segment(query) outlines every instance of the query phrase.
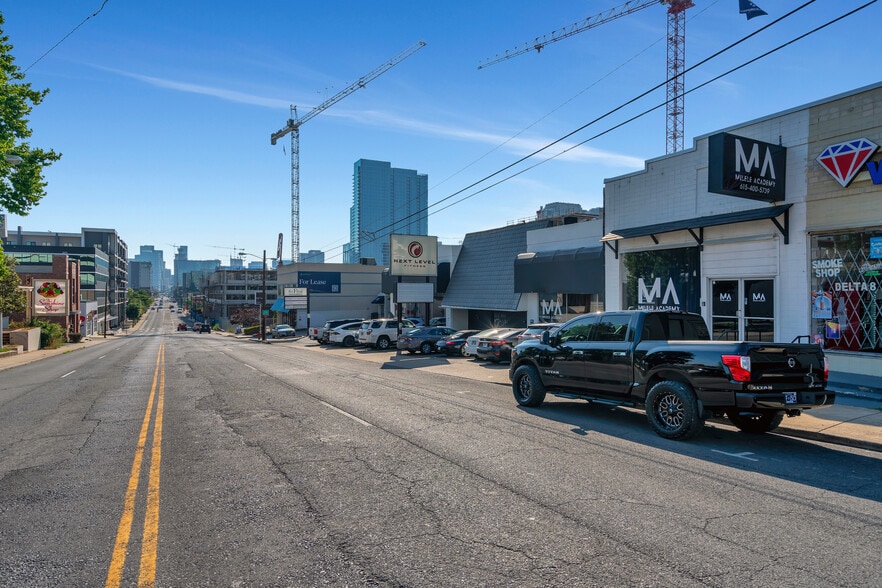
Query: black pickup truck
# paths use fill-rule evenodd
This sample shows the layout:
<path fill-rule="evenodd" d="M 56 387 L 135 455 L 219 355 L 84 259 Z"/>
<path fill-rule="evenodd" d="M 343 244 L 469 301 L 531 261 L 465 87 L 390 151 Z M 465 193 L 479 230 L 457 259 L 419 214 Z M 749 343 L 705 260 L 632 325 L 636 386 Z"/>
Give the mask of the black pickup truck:
<path fill-rule="evenodd" d="M 540 407 L 548 392 L 562 398 L 582 399 L 593 402 L 645 408 L 649 423 L 660 436 L 671 439 L 685 439 L 700 432 L 706 418 L 726 416 L 740 430 L 750 433 L 763 433 L 776 429 L 785 415 L 796 416 L 803 410 L 834 404 L 836 394 L 826 391 L 828 365 L 822 349 L 817 344 L 800 344 L 711 341 L 706 324 L 700 315 L 676 311 L 635 311 L 631 310 L 581 315 L 542 335 L 541 339 L 522 342 L 513 349 L 509 373 L 515 398 L 521 406 Z"/>

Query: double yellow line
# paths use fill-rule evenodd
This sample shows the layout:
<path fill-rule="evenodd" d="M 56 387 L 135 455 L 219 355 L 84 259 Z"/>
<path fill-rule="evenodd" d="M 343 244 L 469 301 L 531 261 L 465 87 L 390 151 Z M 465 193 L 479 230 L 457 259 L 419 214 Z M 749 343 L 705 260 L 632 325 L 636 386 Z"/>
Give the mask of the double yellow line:
<path fill-rule="evenodd" d="M 107 588 L 120 586 L 135 512 L 135 505 L 142 463 L 155 402 L 155 413 L 149 471 L 138 583 L 138 587 L 155 586 L 156 556 L 158 533 L 161 449 L 165 380 L 164 345 L 161 344 L 159 350 L 151 389 L 140 433 L 126 493 L 123 511 L 119 524 L 113 553 L 105 585 Z"/>

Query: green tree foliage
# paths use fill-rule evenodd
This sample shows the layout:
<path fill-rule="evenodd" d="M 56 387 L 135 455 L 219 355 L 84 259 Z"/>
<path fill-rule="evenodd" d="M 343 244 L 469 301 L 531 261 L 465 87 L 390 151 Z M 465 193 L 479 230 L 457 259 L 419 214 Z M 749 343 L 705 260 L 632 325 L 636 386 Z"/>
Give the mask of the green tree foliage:
<path fill-rule="evenodd" d="M 27 297 L 24 290 L 19 288 L 22 284 L 20 277 L 14 270 L 15 260 L 7 257 L 3 252 L 2 246 L 0 246 L 0 315 L 7 315 L 24 311 L 27 303 Z"/>
<path fill-rule="evenodd" d="M 15 64 L 11 52 L 13 47 L 2 29 L 5 20 L 0 12 L 0 209 L 19 215 L 26 215 L 45 195 L 46 182 L 43 177 L 43 169 L 59 159 L 62 155 L 51 151 L 32 147 L 25 141 L 32 135 L 28 117 L 33 107 L 41 103 L 50 90 L 33 90 L 29 84 L 23 82 L 25 76 Z M 15 164 L 7 161 L 7 156 L 17 156 L 22 162 Z"/>
<path fill-rule="evenodd" d="M 133 321 L 137 321 L 150 307 L 153 303 L 154 299 L 146 290 L 134 290 L 130 288 L 128 292 L 126 312 L 126 317 Z"/>

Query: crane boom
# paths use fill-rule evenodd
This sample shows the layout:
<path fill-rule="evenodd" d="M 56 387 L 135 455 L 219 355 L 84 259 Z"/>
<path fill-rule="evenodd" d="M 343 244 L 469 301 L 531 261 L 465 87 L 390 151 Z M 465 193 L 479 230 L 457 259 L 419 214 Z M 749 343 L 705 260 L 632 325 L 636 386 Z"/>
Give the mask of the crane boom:
<path fill-rule="evenodd" d="M 513 50 L 486 61 L 478 66 L 478 70 L 533 50 L 539 52 L 546 45 L 574 35 L 651 6 L 660 4 L 668 6 L 667 43 L 666 110 L 666 152 L 670 154 L 683 149 L 683 125 L 684 107 L 683 92 L 684 84 L 682 72 L 685 64 L 685 10 L 694 6 L 692 0 L 630 0 L 623 4 L 588 18 L 583 21 L 555 31 Z"/>
<path fill-rule="evenodd" d="M 292 262 L 299 262 L 299 128 L 306 122 L 319 114 L 378 77 L 405 59 L 409 57 L 426 45 L 424 41 L 419 42 L 401 52 L 311 110 L 302 117 L 298 117 L 296 106 L 291 106 L 291 115 L 285 127 L 271 134 L 271 144 L 275 145 L 279 139 L 291 133 L 292 185 L 291 228 L 292 235 L 291 242 Z"/>
<path fill-rule="evenodd" d="M 584 20 L 542 36 L 504 53 L 488 59 L 477 67 L 481 69 L 508 59 L 534 50 L 538 52 L 547 45 L 561 40 L 616 19 L 638 11 L 653 5 L 663 4 L 663 0 L 631 0 L 619 6 L 587 18 Z"/>

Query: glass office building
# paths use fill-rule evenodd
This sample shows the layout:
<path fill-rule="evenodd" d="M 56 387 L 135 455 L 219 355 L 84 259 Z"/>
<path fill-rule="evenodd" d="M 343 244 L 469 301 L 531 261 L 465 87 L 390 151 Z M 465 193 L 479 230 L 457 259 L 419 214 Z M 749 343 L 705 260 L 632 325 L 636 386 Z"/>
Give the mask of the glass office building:
<path fill-rule="evenodd" d="M 371 258 L 376 265 L 388 266 L 389 262 L 389 234 L 428 235 L 428 176 L 413 170 L 393 168 L 389 162 L 361 159 L 354 163 L 353 186 L 353 204 L 350 210 L 350 241 L 344 249 L 344 263 L 369 263 Z"/>

